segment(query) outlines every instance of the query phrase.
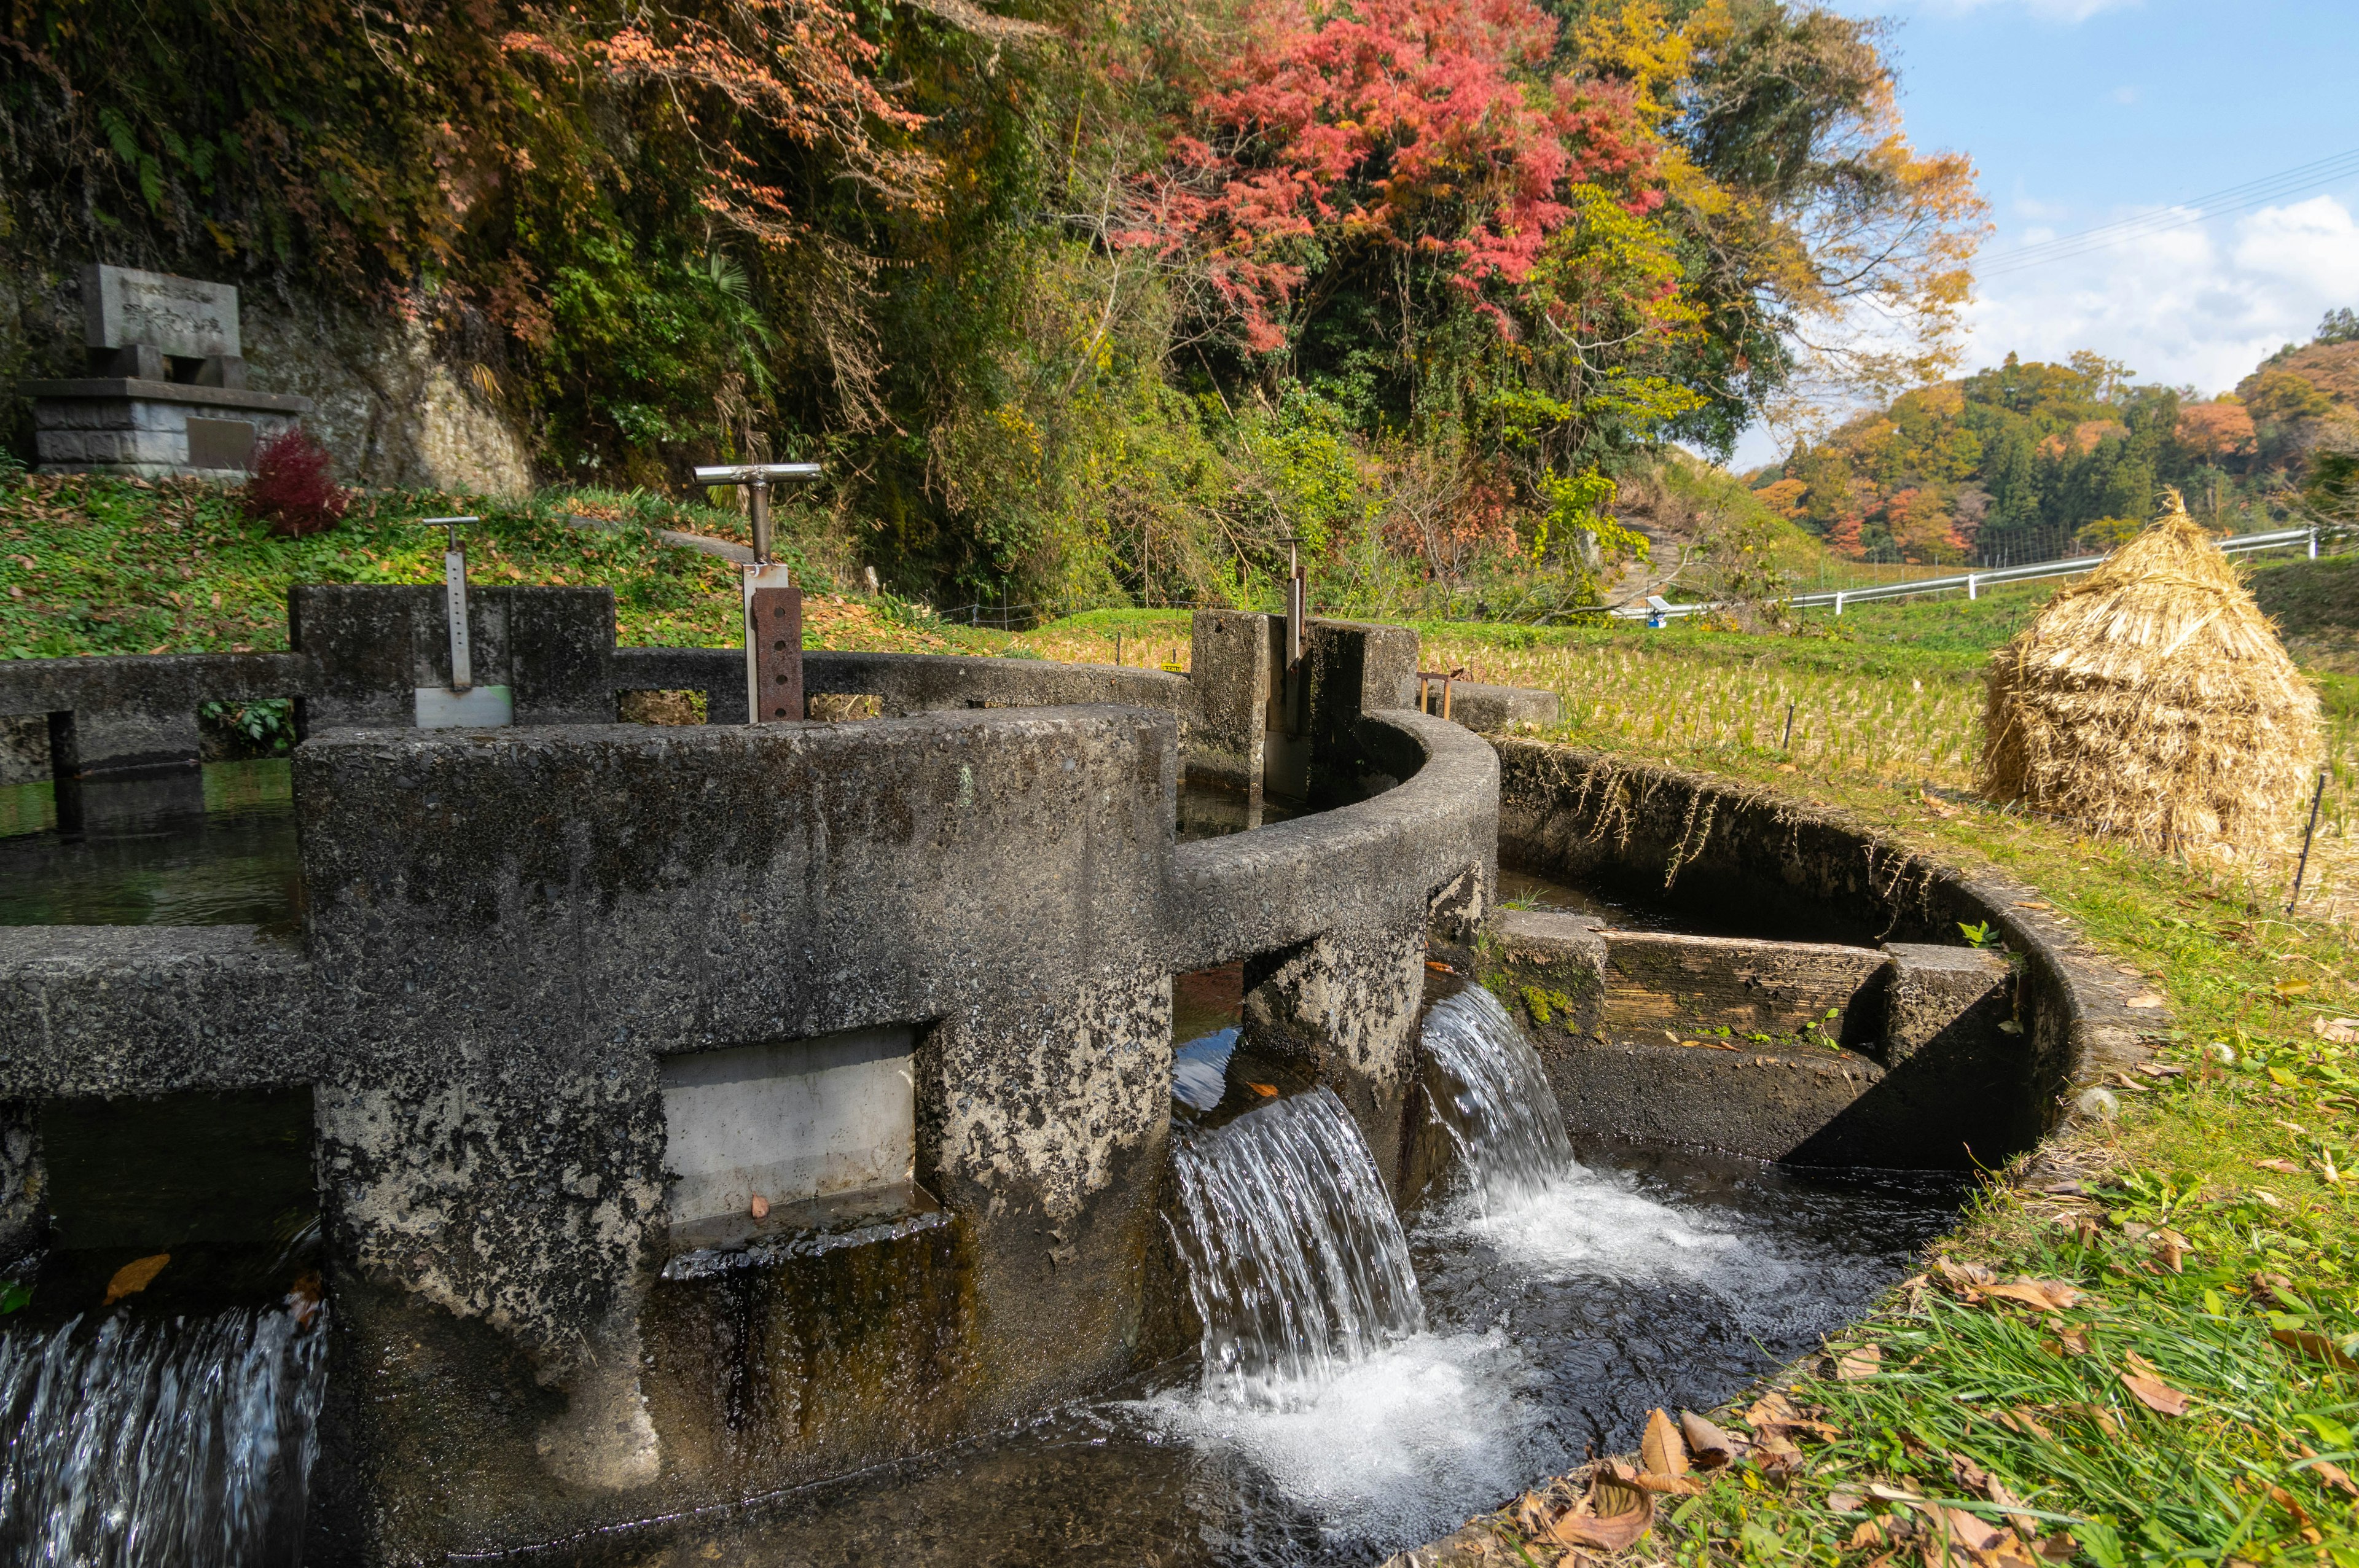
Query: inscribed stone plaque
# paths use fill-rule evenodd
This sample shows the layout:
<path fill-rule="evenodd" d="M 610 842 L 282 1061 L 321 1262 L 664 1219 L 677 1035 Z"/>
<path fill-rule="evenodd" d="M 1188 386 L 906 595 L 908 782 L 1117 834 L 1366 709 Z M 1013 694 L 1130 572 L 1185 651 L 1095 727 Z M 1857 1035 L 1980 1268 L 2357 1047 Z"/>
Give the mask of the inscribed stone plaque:
<path fill-rule="evenodd" d="M 251 421 L 190 416 L 187 420 L 189 466 L 207 470 L 249 470 L 256 438 L 255 427 Z"/>
<path fill-rule="evenodd" d="M 137 344 L 155 347 L 167 355 L 191 358 L 241 355 L 236 287 L 168 275 L 105 265 L 84 267 L 82 287 L 87 344 L 93 348 L 111 349 Z"/>

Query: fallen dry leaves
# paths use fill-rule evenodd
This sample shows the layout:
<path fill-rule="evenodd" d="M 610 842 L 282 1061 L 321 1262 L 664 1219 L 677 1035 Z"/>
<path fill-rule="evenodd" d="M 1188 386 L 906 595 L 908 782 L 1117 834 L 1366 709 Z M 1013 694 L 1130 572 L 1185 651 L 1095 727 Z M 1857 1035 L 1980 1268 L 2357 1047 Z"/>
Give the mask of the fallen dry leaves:
<path fill-rule="evenodd" d="M 2160 1415 L 2175 1418 L 2186 1414 L 2190 1396 L 2163 1381 L 2151 1363 L 2134 1351 L 2125 1357 L 2129 1368 L 2119 1375 L 2122 1382 L 2139 1401 Z"/>
<path fill-rule="evenodd" d="M 125 1265 L 116 1271 L 109 1281 L 103 1305 L 110 1306 L 127 1296 L 144 1292 L 169 1262 L 170 1254 L 163 1253 L 140 1259 Z"/>
<path fill-rule="evenodd" d="M 1836 1361 L 1836 1377 L 1840 1381 L 1859 1381 L 1874 1377 L 1881 1370 L 1881 1347 L 1869 1344 L 1843 1352 Z"/>

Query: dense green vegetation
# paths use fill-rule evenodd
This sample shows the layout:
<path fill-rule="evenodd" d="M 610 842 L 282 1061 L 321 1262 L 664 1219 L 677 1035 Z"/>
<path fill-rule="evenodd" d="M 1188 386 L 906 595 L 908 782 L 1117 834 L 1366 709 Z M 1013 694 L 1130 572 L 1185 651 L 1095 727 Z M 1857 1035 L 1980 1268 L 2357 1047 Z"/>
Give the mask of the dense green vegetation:
<path fill-rule="evenodd" d="M 690 464 L 751 454 L 825 459 L 834 478 L 821 499 L 842 550 L 933 602 L 1168 602 L 1270 593 L 1296 547 L 1325 603 L 1476 597 L 1544 615 L 1581 600 L 1636 540 L 1614 524 L 1614 488 L 1668 438 L 1717 449 L 1810 368 L 1787 328 L 1874 302 L 1903 328 L 1899 348 L 1839 366 L 1857 384 L 1893 390 L 1944 364 L 1980 212 L 1966 163 L 1909 148 L 1873 27 L 1788 0 L 1376 0 L 1345 12 L 1292 0 L 1019 0 L 998 12 L 959 1 L 701 0 L 658 10 L 603 4 L 546 9 L 511 0 L 395 0 L 371 7 L 234 6 L 214 0 L 25 0 L 0 25 L 0 254 L 31 293 L 88 258 L 236 280 L 255 297 L 334 297 L 422 322 L 462 384 L 529 437 L 545 478 L 681 495 Z M 73 346 L 32 341 L 0 316 L 0 381 L 47 368 Z M 22 401 L 8 406 L 7 445 L 27 446 Z"/>

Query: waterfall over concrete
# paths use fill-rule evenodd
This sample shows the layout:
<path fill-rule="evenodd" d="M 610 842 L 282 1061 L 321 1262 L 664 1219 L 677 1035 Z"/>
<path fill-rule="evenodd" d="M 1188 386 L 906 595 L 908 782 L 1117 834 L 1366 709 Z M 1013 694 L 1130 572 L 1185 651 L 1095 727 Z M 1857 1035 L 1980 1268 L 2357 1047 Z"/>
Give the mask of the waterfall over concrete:
<path fill-rule="evenodd" d="M 1495 997 L 1484 988 L 1472 987 L 1435 1004 L 1426 1016 L 1421 1043 L 1440 1083 L 1433 1098 L 1434 1114 L 1451 1138 L 1466 1168 L 1470 1189 L 1487 1201 L 1505 1201 L 1536 1193 L 1573 1168 L 1573 1156 L 1559 1106 L 1536 1050 Z"/>
<path fill-rule="evenodd" d="M 1423 1327 L 1424 1314 L 1404 1233 L 1363 1138 L 1337 1096 L 1322 1087 L 1263 1107 L 1174 1149 L 1181 1221 L 1174 1228 L 1187 1262 L 1190 1292 L 1203 1325 L 1203 1369 L 1207 1385 L 1246 1402 L 1267 1403 L 1331 1381 L 1338 1372 Z"/>
<path fill-rule="evenodd" d="M 293 1311 L 246 1310 L 194 1321 L 139 1322 L 117 1314 L 89 1333 L 76 1321 L 46 1335 L 20 1331 L 0 1336 L 0 1538 L 14 1545 L 13 1562 L 90 1568 L 208 1568 L 295 1563 L 299 1559 L 306 1487 L 317 1448 L 316 1424 L 325 1386 L 326 1335 L 316 1316 L 307 1327 Z"/>

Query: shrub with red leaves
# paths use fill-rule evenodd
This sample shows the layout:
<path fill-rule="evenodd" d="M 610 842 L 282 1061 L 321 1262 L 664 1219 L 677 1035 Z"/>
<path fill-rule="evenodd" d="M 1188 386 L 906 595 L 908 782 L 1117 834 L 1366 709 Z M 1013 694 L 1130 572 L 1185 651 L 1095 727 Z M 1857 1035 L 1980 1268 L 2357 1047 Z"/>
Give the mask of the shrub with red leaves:
<path fill-rule="evenodd" d="M 332 528 L 347 512 L 352 497 L 332 480 L 331 455 L 322 444 L 298 426 L 263 441 L 256 449 L 252 474 L 243 492 L 243 507 L 252 518 L 267 523 L 273 533 L 286 537 L 299 537 Z"/>

